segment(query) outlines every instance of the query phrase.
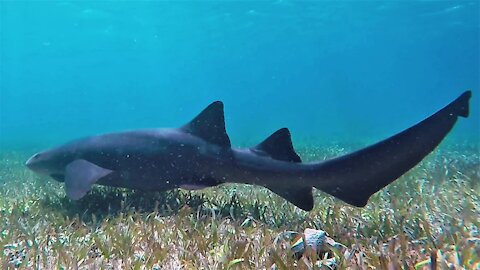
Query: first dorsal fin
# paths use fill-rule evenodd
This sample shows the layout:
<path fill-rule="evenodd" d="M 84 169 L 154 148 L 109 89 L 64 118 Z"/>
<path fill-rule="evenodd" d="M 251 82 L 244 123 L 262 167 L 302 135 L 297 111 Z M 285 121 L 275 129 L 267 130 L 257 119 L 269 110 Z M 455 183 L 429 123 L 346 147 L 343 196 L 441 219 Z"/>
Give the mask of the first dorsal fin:
<path fill-rule="evenodd" d="M 181 129 L 186 132 L 199 137 L 203 139 L 208 142 L 222 146 L 227 147 L 231 146 L 230 140 L 226 132 L 224 118 L 223 104 L 220 100 L 212 103 L 199 114 L 191 121 L 182 127 Z"/>
<path fill-rule="evenodd" d="M 300 158 L 293 148 L 290 132 L 287 128 L 282 128 L 275 132 L 262 142 L 253 148 L 252 149 L 253 151 L 267 154 L 269 156 L 274 159 L 285 161 L 294 162 L 301 162 Z"/>

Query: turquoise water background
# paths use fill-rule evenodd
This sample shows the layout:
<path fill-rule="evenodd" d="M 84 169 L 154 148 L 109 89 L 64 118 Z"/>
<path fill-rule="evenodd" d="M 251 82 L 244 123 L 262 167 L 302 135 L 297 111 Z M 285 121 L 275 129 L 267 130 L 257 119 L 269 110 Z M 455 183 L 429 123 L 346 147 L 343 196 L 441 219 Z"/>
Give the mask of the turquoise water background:
<path fill-rule="evenodd" d="M 0 148 L 5 149 L 39 149 L 75 138 L 99 133 L 148 127 L 173 127 L 183 125 L 212 101 L 221 100 L 225 103 L 226 125 L 234 146 L 258 142 L 280 127 L 290 127 L 295 144 L 332 142 L 375 142 L 416 123 L 442 107 L 468 89 L 473 89 L 470 118 L 460 120 L 448 140 L 468 140 L 477 145 L 480 134 L 479 1 L 401 1 L 329 2 L 266 1 L 126 2 L 1 1 L 0 6 Z"/>

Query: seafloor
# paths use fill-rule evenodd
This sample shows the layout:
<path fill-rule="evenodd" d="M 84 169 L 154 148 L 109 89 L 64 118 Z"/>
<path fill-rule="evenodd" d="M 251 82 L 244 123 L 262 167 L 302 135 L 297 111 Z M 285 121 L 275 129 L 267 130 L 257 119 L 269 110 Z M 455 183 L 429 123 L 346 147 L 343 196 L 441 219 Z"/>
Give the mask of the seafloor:
<path fill-rule="evenodd" d="M 467 143 L 443 145 L 398 181 L 373 196 L 364 209 L 352 207 L 321 192 L 315 192 L 316 208 L 310 212 L 304 212 L 263 188 L 230 184 L 194 192 L 176 190 L 162 193 L 149 193 L 101 187 L 97 187 L 79 202 L 66 199 L 62 184 L 34 174 L 22 166 L 30 152 L 0 152 L 0 244 L 3 249 L 0 259 L 2 269 L 270 269 L 274 263 L 277 269 L 418 269 L 480 269 L 480 159 L 478 146 Z M 321 229 L 346 247 L 315 252 L 305 252 L 302 258 L 294 255 L 291 249 L 292 238 L 308 228 Z M 298 152 L 305 161 L 320 160 L 341 154 L 360 147 L 325 146 L 321 147 L 301 147 Z M 327 263 L 326 258 L 335 258 L 335 262 Z"/>

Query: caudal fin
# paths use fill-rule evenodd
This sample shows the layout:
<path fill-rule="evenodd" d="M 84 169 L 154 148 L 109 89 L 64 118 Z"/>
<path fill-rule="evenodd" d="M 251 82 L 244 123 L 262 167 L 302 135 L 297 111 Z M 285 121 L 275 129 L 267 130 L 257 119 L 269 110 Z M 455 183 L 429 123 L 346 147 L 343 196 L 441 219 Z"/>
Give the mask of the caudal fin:
<path fill-rule="evenodd" d="M 436 113 L 417 124 L 385 140 L 355 152 L 314 165 L 315 177 L 323 179 L 321 183 L 313 186 L 332 195 L 354 206 L 361 207 L 365 206 L 370 196 L 398 178 L 416 165 L 438 145 L 450 131 L 459 117 L 469 117 L 469 100 L 471 96 L 471 91 L 467 91 L 455 100 Z"/>

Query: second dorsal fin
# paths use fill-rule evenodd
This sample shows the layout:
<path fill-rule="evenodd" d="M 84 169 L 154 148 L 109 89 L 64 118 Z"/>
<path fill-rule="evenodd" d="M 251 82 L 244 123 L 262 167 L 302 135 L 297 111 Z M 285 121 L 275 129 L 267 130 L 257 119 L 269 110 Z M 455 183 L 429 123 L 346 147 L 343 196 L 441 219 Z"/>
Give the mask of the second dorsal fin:
<path fill-rule="evenodd" d="M 224 118 L 223 104 L 220 100 L 212 103 L 199 114 L 191 121 L 182 127 L 181 129 L 186 132 L 199 137 L 208 142 L 219 145 L 225 147 L 230 147 L 231 145 L 230 140 L 226 132 Z"/>
<path fill-rule="evenodd" d="M 262 142 L 256 146 L 252 148 L 253 151 L 263 153 L 269 156 L 274 159 L 285 161 L 294 162 L 301 162 L 300 158 L 293 148 L 290 132 L 287 128 L 282 128 L 275 132 Z"/>

